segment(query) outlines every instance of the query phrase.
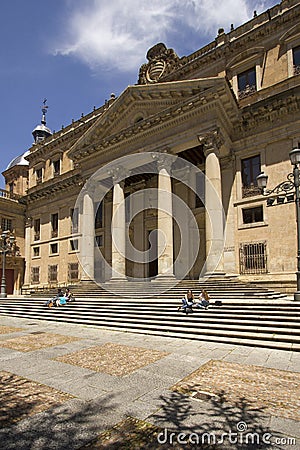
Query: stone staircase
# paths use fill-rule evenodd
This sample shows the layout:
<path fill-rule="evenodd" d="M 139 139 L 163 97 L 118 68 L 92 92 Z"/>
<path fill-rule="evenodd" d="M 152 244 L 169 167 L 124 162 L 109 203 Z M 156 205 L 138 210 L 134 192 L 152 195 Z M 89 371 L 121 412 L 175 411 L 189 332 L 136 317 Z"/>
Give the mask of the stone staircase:
<path fill-rule="evenodd" d="M 234 277 L 223 277 L 221 278 L 211 278 L 199 280 L 181 280 L 176 283 L 160 282 L 106 282 L 101 285 L 91 282 L 83 282 L 78 285 L 71 286 L 72 291 L 76 297 L 101 298 L 127 298 L 132 299 L 147 298 L 171 300 L 181 299 L 188 289 L 192 289 L 197 296 L 202 288 L 206 290 L 213 299 L 227 300 L 240 299 L 276 299 L 285 297 L 286 295 L 267 288 L 258 287 L 249 283 L 243 283 L 239 281 Z M 49 290 L 45 289 L 29 293 L 32 297 L 45 297 L 54 296 L 57 291 L 57 287 Z M 25 295 L 28 294 L 25 290 Z"/>
<path fill-rule="evenodd" d="M 0 316 L 5 315 L 26 318 L 33 321 L 37 319 L 80 324 L 130 332 L 209 341 L 210 342 L 235 344 L 287 350 L 300 351 L 300 326 L 299 321 L 300 303 L 286 300 L 280 298 L 274 299 L 261 294 L 257 295 L 250 290 L 244 295 L 228 288 L 226 293 L 222 290 L 213 292 L 211 305 L 208 310 L 196 310 L 188 315 L 176 310 L 180 302 L 180 295 L 177 299 L 160 296 L 160 301 L 156 298 L 143 297 L 142 292 L 139 292 L 140 298 L 121 298 L 116 296 L 109 298 L 98 298 L 88 295 L 77 297 L 76 302 L 63 307 L 55 308 L 44 307 L 45 299 L 37 298 L 0 299 Z M 223 302 L 222 306 L 216 306 L 214 302 L 221 298 Z M 181 289 L 186 290 L 185 282 Z"/>

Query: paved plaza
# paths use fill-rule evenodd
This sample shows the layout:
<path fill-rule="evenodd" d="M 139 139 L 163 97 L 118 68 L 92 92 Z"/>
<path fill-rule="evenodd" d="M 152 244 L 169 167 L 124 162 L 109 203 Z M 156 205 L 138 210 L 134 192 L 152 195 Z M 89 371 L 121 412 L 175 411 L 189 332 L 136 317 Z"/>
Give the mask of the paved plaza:
<path fill-rule="evenodd" d="M 0 395 L 1 401 L 0 424 L 0 448 L 4 450 L 73 449 L 115 449 L 119 448 L 164 449 L 170 448 L 245 449 L 271 448 L 282 449 L 300 449 L 300 352 L 278 350 L 114 331 L 96 327 L 4 316 L 0 316 Z"/>

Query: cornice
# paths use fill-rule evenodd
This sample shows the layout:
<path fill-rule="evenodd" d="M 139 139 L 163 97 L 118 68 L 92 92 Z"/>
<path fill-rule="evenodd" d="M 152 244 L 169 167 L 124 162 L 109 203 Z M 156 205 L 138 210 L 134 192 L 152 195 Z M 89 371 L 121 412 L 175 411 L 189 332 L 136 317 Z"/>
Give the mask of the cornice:
<path fill-rule="evenodd" d="M 184 77 L 192 72 L 202 68 L 207 64 L 211 62 L 221 61 L 229 57 L 230 59 L 234 58 L 242 51 L 246 50 L 249 46 L 254 47 L 258 42 L 261 47 L 263 39 L 280 32 L 283 26 L 288 26 L 289 30 L 294 22 L 299 23 L 300 8 L 300 4 L 275 16 L 270 20 L 265 20 L 258 27 L 250 28 L 251 21 L 235 30 L 231 33 L 226 34 L 227 40 L 223 44 L 218 46 L 216 40 L 187 57 L 181 58 L 181 66 L 161 79 L 161 81 L 172 81 Z M 241 30 L 239 36 L 237 30 Z M 245 29 L 244 33 L 241 31 Z"/>
<path fill-rule="evenodd" d="M 83 179 L 80 173 L 72 173 L 74 174 L 67 173 L 65 177 L 61 179 L 57 178 L 58 179 L 52 179 L 47 182 L 35 187 L 31 188 L 28 192 L 27 198 L 28 204 L 42 198 L 44 199 L 57 193 L 61 191 L 65 192 L 71 188 L 83 185 Z"/>
<path fill-rule="evenodd" d="M 294 93 L 292 93 L 284 97 L 277 97 L 253 104 L 242 111 L 239 122 L 237 126 L 236 135 L 240 137 L 248 135 L 250 131 L 256 132 L 260 129 L 265 128 L 267 124 L 272 125 L 279 121 L 280 123 L 285 116 L 286 120 L 290 114 L 300 113 L 300 97 Z"/>

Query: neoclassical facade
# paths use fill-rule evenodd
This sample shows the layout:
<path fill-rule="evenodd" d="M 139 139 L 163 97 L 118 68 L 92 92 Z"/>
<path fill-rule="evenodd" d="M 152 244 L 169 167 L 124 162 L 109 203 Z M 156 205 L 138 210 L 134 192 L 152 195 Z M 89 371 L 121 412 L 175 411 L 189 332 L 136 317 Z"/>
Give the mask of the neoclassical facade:
<path fill-rule="evenodd" d="M 117 98 L 113 95 L 104 105 L 55 133 L 46 127 L 46 108 L 44 104 L 42 123 L 33 131 L 35 142 L 26 155 L 28 175 L 28 188 L 20 178 L 20 165 L 14 165 L 4 172 L 7 190 L 22 195 L 25 244 L 23 256 L 26 262 L 23 290 L 83 283 L 89 280 L 100 282 L 194 279 L 201 277 L 235 275 L 242 279 L 275 287 L 284 291 L 294 289 L 296 278 L 296 223 L 294 199 L 275 196 L 273 202 L 266 202 L 257 187 L 256 176 L 263 171 L 268 174 L 270 187 L 284 180 L 292 169 L 289 159 L 289 152 L 300 145 L 300 2 L 285 0 L 227 34 L 220 28 L 215 41 L 183 58 L 160 42 L 147 52 L 147 62 L 140 68 L 137 84 L 126 88 Z"/>

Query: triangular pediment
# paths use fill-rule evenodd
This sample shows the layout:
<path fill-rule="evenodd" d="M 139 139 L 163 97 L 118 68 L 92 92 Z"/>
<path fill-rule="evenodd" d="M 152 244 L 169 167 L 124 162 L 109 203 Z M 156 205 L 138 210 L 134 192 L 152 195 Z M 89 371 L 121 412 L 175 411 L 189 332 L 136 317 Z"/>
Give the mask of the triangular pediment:
<path fill-rule="evenodd" d="M 153 85 L 141 85 L 129 86 L 103 113 L 84 135 L 82 135 L 69 151 L 69 156 L 74 159 L 78 159 L 80 154 L 84 154 L 91 153 L 87 150 L 94 146 L 107 145 L 107 142 L 114 142 L 120 134 L 124 140 L 132 134 L 133 130 L 142 132 L 146 128 L 149 123 L 158 122 L 180 108 L 184 112 L 191 101 L 201 98 L 204 104 L 214 99 L 216 95 L 223 91 L 223 95 L 230 97 L 230 105 L 235 103 L 232 93 L 229 88 L 227 82 L 224 78 L 215 77 L 210 78 L 151 84 Z M 228 105 L 228 98 L 225 103 Z"/>

